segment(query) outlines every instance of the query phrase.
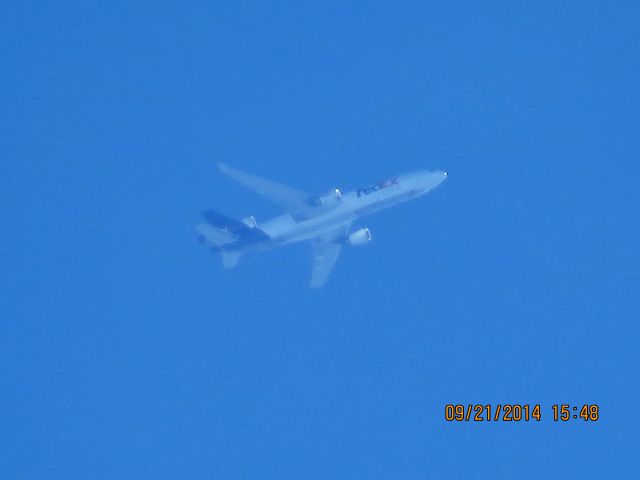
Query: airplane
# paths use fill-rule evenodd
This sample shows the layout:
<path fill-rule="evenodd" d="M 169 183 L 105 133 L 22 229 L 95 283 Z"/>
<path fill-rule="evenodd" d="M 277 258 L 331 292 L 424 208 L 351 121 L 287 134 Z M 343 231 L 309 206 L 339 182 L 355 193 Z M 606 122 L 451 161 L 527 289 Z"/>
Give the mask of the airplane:
<path fill-rule="evenodd" d="M 324 285 L 344 245 L 361 246 L 372 242 L 372 234 L 367 227 L 351 231 L 352 223 L 358 218 L 421 196 L 435 188 L 447 178 L 447 172 L 440 170 L 431 171 L 423 170 L 401 175 L 343 194 L 338 187 L 319 197 L 298 190 L 219 163 L 220 172 L 278 205 L 287 213 L 258 224 L 253 215 L 238 221 L 212 210 L 207 210 L 202 213 L 205 221 L 197 226 L 199 241 L 209 246 L 212 251 L 221 253 L 223 266 L 227 269 L 235 267 L 244 253 L 266 250 L 298 242 L 310 241 L 313 257 L 310 287 L 319 288 Z"/>

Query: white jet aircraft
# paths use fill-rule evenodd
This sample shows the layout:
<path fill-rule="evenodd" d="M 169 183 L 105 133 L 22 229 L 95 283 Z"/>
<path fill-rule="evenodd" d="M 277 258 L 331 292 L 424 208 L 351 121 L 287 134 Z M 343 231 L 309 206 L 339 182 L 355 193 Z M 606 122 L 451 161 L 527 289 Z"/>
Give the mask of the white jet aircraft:
<path fill-rule="evenodd" d="M 370 186 L 344 194 L 336 187 L 324 196 L 315 196 L 227 166 L 219 163 L 220 171 L 262 196 L 279 204 L 287 213 L 258 224 L 253 216 L 238 221 L 211 210 L 203 212 L 205 222 L 197 226 L 200 241 L 209 245 L 212 251 L 221 253 L 224 268 L 233 268 L 244 253 L 263 250 L 302 241 L 310 241 L 313 252 L 313 264 L 310 286 L 316 289 L 324 285 L 344 245 L 360 246 L 369 243 L 373 238 L 368 228 L 361 228 L 351 232 L 351 226 L 355 219 L 423 195 L 447 179 L 447 172 L 439 170 L 433 171 L 419 171 L 390 178 Z"/>

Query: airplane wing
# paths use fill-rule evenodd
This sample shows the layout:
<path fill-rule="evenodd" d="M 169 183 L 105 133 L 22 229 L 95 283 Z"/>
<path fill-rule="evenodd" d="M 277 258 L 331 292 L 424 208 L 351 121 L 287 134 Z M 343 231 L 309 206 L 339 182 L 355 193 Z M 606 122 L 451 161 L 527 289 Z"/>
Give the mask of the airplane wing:
<path fill-rule="evenodd" d="M 311 242 L 313 259 L 310 287 L 315 288 L 319 288 L 324 285 L 334 266 L 341 251 L 342 247 L 341 241 L 347 233 L 351 225 L 352 221 L 348 221 L 339 227 L 316 238 Z"/>
<path fill-rule="evenodd" d="M 312 242 L 313 254 L 313 259 L 312 274 L 310 284 L 311 288 L 319 288 L 323 286 L 332 270 L 343 246 L 334 242 Z"/>
<path fill-rule="evenodd" d="M 232 168 L 222 163 L 218 163 L 219 167 L 222 173 L 262 196 L 278 204 L 290 213 L 305 217 L 308 216 L 312 208 L 310 202 L 313 197 L 307 193 L 243 171 Z"/>

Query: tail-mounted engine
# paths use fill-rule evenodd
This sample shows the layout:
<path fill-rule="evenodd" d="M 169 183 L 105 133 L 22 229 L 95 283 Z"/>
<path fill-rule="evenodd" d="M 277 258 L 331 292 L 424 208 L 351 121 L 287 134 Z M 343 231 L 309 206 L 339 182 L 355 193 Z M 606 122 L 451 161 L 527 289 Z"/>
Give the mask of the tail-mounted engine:
<path fill-rule="evenodd" d="M 372 241 L 372 234 L 368 228 L 362 228 L 350 234 L 347 239 L 349 244 L 353 246 L 361 246 L 366 244 Z"/>

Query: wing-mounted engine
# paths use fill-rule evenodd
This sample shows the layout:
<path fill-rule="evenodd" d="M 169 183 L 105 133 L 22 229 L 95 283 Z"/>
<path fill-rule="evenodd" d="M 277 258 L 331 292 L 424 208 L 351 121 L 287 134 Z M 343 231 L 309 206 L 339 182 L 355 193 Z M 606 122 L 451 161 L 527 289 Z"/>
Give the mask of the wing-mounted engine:
<path fill-rule="evenodd" d="M 342 191 L 338 188 L 334 188 L 329 192 L 325 195 L 321 196 L 313 197 L 310 202 L 314 206 L 332 206 L 336 205 L 341 201 L 342 197 Z"/>
<path fill-rule="evenodd" d="M 355 246 L 361 246 L 367 244 L 372 241 L 372 234 L 368 228 L 362 228 L 348 235 L 347 240 L 350 245 Z"/>
<path fill-rule="evenodd" d="M 255 217 L 253 216 L 248 216 L 250 217 L 243 218 L 241 221 L 250 228 L 252 228 L 252 229 L 257 227 L 257 223 Z"/>

